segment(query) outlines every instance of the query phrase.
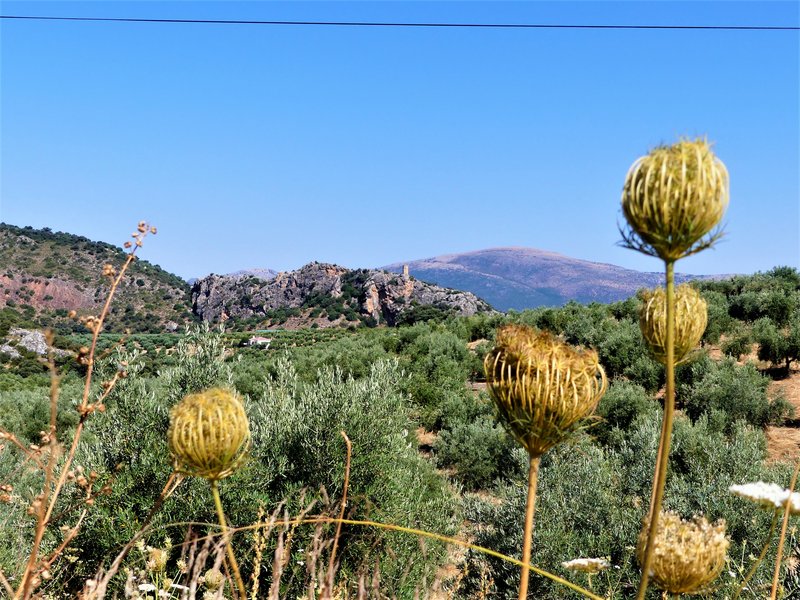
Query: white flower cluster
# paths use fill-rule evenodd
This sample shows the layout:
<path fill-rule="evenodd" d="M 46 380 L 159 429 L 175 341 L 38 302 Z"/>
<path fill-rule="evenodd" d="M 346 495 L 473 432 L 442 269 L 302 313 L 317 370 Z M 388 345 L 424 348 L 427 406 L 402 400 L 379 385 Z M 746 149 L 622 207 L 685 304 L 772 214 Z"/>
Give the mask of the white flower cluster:
<path fill-rule="evenodd" d="M 562 562 L 562 567 L 563 567 L 569 570 L 585 572 L 591 574 L 595 574 L 607 569 L 611 566 L 610 562 L 606 559 L 602 558 L 578 558 L 570 561 Z"/>
<path fill-rule="evenodd" d="M 791 514 L 795 515 L 800 513 L 800 493 L 795 492 L 791 492 L 777 484 L 758 481 L 758 482 L 739 485 L 733 485 L 729 487 L 729 491 L 733 494 L 752 501 L 763 506 L 775 509 L 784 508 L 789 504 Z"/>

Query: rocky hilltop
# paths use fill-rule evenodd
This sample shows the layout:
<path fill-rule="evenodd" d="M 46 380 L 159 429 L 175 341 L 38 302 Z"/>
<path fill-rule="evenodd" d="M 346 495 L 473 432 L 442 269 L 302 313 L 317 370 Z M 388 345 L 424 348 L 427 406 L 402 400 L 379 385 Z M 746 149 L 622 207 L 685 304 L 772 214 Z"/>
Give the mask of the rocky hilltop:
<path fill-rule="evenodd" d="M 354 270 L 331 264 L 313 262 L 295 271 L 279 273 L 269 280 L 253 276 L 222 276 L 213 274 L 194 282 L 191 294 L 193 312 L 203 320 L 212 322 L 225 321 L 229 319 L 259 321 L 289 315 L 321 325 L 336 325 L 359 322 L 392 325 L 400 323 L 412 313 L 425 307 L 447 313 L 466 315 L 492 311 L 491 307 L 472 293 L 458 291 L 423 282 L 406 275 L 377 270 L 358 269 Z"/>

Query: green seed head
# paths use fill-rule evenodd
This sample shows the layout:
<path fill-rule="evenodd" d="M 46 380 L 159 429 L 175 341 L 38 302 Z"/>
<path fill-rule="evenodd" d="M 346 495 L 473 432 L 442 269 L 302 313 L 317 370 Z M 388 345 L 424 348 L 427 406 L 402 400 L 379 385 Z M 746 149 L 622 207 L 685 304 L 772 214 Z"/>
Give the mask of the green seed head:
<path fill-rule="evenodd" d="M 696 348 L 707 326 L 707 303 L 695 289 L 688 284 L 678 285 L 675 291 L 675 336 L 674 357 L 676 365 L 688 359 L 692 350 Z M 640 329 L 655 359 L 666 365 L 666 337 L 667 333 L 666 312 L 666 292 L 664 288 L 657 288 L 653 290 L 644 290 L 643 295 L 643 304 L 640 309 L 639 315 Z"/>
<path fill-rule="evenodd" d="M 578 426 L 580 421 L 592 413 L 606 389 L 607 381 L 596 352 L 569 346 L 548 333 L 522 326 L 512 325 L 499 329 L 495 348 L 487 354 L 484 363 L 488 389 L 496 405 L 500 419 L 511 434 L 534 457 L 538 457 L 570 435 Z"/>
<path fill-rule="evenodd" d="M 657 147 L 647 155 L 636 160 L 627 175 L 622 194 L 622 209 L 629 227 L 622 231 L 623 245 L 650 255 L 657 256 L 666 261 L 673 261 L 708 248 L 720 237 L 721 232 L 710 233 L 721 219 L 729 201 L 729 182 L 726 167 L 713 153 L 706 140 L 698 139 L 694 141 L 683 140 L 672 146 Z"/>
<path fill-rule="evenodd" d="M 238 397 L 226 390 L 215 388 L 200 393 L 188 395 L 172 409 L 170 417 L 171 421 L 168 433 L 169 445 L 176 471 L 214 481 L 222 479 L 232 474 L 240 465 L 250 445 L 250 434 L 248 421 L 242 404 Z"/>
<path fill-rule="evenodd" d="M 709 584 L 717 578 L 725 565 L 729 541 L 725 534 L 726 526 L 723 519 L 712 525 L 703 517 L 695 517 L 690 521 L 683 520 L 675 513 L 667 511 L 660 514 L 655 534 L 654 551 L 650 577 L 656 586 L 672 594 L 695 594 L 707 591 Z M 650 521 L 646 519 L 638 540 L 637 555 L 640 564 L 643 561 Z"/>

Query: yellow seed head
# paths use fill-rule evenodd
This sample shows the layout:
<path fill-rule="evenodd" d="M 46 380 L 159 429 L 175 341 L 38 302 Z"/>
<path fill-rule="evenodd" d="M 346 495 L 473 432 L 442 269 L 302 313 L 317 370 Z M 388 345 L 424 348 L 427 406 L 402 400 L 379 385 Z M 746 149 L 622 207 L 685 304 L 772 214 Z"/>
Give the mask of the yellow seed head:
<path fill-rule="evenodd" d="M 511 434 L 535 458 L 569 436 L 578 426 L 580 421 L 593 412 L 606 389 L 607 381 L 596 352 L 570 346 L 546 332 L 540 332 L 524 326 L 512 325 L 499 329 L 495 348 L 487 354 L 484 363 L 488 389 L 496 405 L 500 419 Z"/>
<path fill-rule="evenodd" d="M 690 521 L 683 520 L 675 513 L 668 511 L 661 513 L 655 534 L 654 550 L 651 574 L 652 582 L 660 588 L 672 594 L 693 594 L 705 591 L 710 583 L 719 576 L 725 564 L 729 541 L 725 534 L 726 525 L 723 519 L 711 525 L 704 517 L 695 517 Z M 646 519 L 638 540 L 637 556 L 640 563 L 643 561 L 649 523 Z"/>
<path fill-rule="evenodd" d="M 207 590 L 214 592 L 218 590 L 223 585 L 225 580 L 224 576 L 220 570 L 215 568 L 213 568 L 206 571 L 203 577 L 204 583 Z"/>
<path fill-rule="evenodd" d="M 675 288 L 675 336 L 674 357 L 676 365 L 686 360 L 692 350 L 696 348 L 707 326 L 707 303 L 695 289 L 686 283 Z M 666 311 L 666 290 L 660 287 L 654 290 L 645 290 L 643 294 L 643 304 L 640 309 L 639 316 L 640 329 L 655 359 L 666 365 L 666 338 L 667 334 Z"/>
<path fill-rule="evenodd" d="M 694 141 L 683 140 L 672 146 L 657 147 L 647 155 L 636 160 L 627 175 L 622 194 L 622 209 L 629 227 L 622 231 L 624 245 L 650 255 L 673 261 L 709 247 L 722 234 L 718 232 L 705 237 L 720 222 L 729 201 L 729 179 L 725 166 L 712 152 L 706 140 L 698 139 Z"/>
<path fill-rule="evenodd" d="M 210 480 L 220 480 L 232 474 L 240 465 L 250 445 L 249 423 L 242 404 L 238 397 L 226 390 L 215 388 L 200 393 L 188 395 L 171 410 L 168 434 L 169 445 L 176 471 Z"/>

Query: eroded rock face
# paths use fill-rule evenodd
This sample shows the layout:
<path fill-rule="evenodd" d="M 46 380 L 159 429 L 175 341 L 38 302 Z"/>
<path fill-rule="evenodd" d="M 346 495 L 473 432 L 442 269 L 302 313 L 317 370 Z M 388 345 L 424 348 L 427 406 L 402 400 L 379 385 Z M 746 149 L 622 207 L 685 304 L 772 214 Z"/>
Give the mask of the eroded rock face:
<path fill-rule="evenodd" d="M 307 265 L 296 271 L 278 273 L 273 279 L 267 281 L 254 276 L 248 277 L 210 275 L 195 282 L 192 289 L 192 306 L 194 313 L 206 321 L 224 320 L 228 318 L 247 318 L 280 308 L 299 308 L 314 294 L 341 296 L 341 276 L 348 270 L 338 266 L 315 262 Z"/>
<path fill-rule="evenodd" d="M 453 310 L 460 316 L 467 316 L 482 312 L 491 312 L 493 308 L 473 294 L 441 287 L 430 284 L 402 275 L 373 270 L 365 286 L 366 298 L 362 310 L 378 322 L 393 325 L 397 323 L 404 312 L 415 306 L 433 306 L 437 308 Z"/>
<path fill-rule="evenodd" d="M 19 328 L 10 328 L 8 335 L 8 340 L 16 342 L 16 346 L 41 356 L 47 355 L 49 350 L 44 334 L 40 331 L 30 330 Z M 8 343 L 0 345 L 0 353 L 8 354 L 12 358 L 19 358 L 20 354 L 16 348 Z M 66 355 L 70 354 L 70 352 L 53 348 L 54 353 L 58 356 Z"/>
<path fill-rule="evenodd" d="M 325 297 L 341 299 L 364 317 L 371 317 L 378 323 L 393 325 L 404 312 L 416 306 L 430 305 L 464 315 L 492 311 L 491 307 L 471 293 L 447 289 L 415 280 L 410 277 L 377 270 L 350 270 L 336 265 L 314 262 L 296 271 L 279 273 L 269 281 L 253 277 L 238 277 L 210 275 L 195 282 L 192 291 L 192 305 L 194 313 L 205 321 L 223 321 L 229 318 L 243 319 L 265 315 L 268 311 L 284 308 L 317 307 Z"/>

